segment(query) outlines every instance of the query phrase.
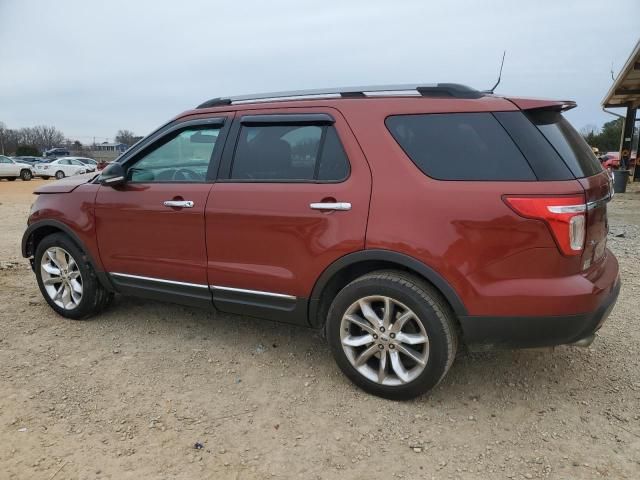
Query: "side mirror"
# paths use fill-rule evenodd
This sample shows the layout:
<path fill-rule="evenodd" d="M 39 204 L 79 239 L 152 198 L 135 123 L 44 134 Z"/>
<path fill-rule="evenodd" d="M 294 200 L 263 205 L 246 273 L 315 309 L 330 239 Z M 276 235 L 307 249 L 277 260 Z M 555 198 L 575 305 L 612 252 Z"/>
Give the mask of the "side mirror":
<path fill-rule="evenodd" d="M 114 162 L 106 167 L 101 173 L 99 180 L 102 185 L 114 187 L 124 184 L 126 181 L 126 174 L 124 169 L 120 163 Z"/>

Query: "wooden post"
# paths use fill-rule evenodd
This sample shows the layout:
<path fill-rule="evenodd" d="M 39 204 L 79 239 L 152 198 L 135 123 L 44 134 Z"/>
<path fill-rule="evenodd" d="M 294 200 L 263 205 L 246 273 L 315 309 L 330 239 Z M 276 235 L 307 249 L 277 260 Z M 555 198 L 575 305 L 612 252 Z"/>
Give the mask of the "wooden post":
<path fill-rule="evenodd" d="M 636 112 L 636 108 L 628 104 L 625 120 L 623 124 L 620 151 L 620 168 L 626 170 L 629 166 L 629 162 L 631 151 L 631 147 L 634 129 Z"/>

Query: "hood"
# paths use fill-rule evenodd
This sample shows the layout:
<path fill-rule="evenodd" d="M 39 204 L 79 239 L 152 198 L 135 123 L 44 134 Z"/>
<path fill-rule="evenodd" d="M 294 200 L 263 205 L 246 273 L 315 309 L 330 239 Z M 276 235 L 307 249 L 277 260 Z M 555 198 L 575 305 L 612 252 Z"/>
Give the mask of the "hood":
<path fill-rule="evenodd" d="M 15 161 L 15 164 L 22 166 L 30 167 L 34 167 L 30 164 L 25 162 L 18 161 Z"/>
<path fill-rule="evenodd" d="M 94 179 L 98 175 L 94 172 L 90 172 L 90 173 L 68 177 L 49 183 L 38 188 L 33 192 L 36 194 L 65 193 L 71 192 L 80 185 L 85 184 Z"/>

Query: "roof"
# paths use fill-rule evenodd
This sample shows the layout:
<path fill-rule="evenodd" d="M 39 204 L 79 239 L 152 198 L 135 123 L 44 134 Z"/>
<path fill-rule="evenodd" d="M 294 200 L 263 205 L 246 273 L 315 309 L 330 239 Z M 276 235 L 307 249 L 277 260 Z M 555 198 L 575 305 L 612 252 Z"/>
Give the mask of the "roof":
<path fill-rule="evenodd" d="M 636 44 L 630 56 L 601 103 L 603 107 L 620 107 L 629 106 L 636 107 L 640 106 L 640 39 Z"/>

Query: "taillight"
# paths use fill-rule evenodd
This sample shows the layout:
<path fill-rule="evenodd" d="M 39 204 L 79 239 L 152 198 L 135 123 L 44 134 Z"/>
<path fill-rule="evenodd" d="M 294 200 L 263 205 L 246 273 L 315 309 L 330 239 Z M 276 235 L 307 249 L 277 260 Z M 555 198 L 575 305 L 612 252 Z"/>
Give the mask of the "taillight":
<path fill-rule="evenodd" d="M 542 220 L 548 225 L 561 252 L 565 255 L 580 255 L 584 248 L 586 228 L 586 206 L 584 196 L 578 195 L 574 196 L 505 196 L 504 200 L 514 211 L 523 217 Z"/>

